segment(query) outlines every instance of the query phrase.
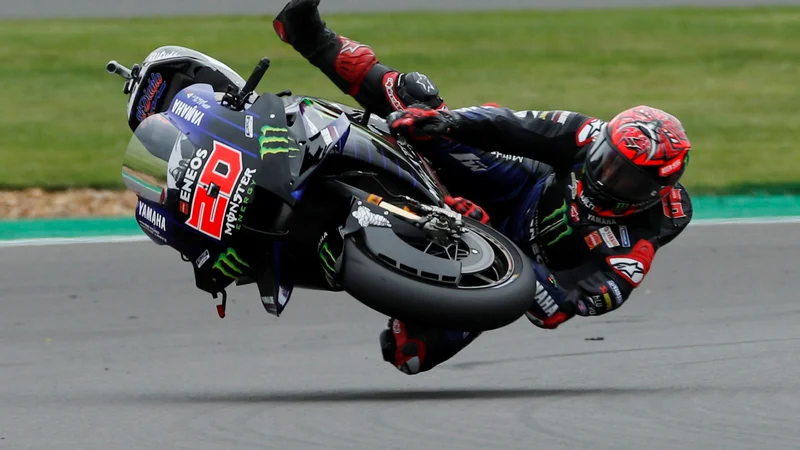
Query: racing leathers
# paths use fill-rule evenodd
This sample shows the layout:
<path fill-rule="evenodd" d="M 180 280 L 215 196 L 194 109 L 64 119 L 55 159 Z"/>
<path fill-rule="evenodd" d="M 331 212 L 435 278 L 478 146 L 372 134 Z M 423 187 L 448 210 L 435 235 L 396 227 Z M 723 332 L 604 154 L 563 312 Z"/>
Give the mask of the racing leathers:
<path fill-rule="evenodd" d="M 692 219 L 692 206 L 688 193 L 679 183 L 658 206 L 620 219 L 593 215 L 594 205 L 585 194 L 580 178 L 587 152 L 605 121 L 570 111 L 514 111 L 496 106 L 478 106 L 450 111 L 456 125 L 443 137 L 414 142 L 459 202 L 473 201 L 490 217 L 492 226 L 514 241 L 534 261 L 538 282 L 526 317 L 540 328 L 553 329 L 574 316 L 599 316 L 621 308 L 649 272 L 656 252 L 680 234 Z M 370 112 L 384 117 L 407 108 L 448 109 L 437 88 L 426 76 L 417 72 L 403 73 L 380 63 L 370 47 L 335 33 L 320 18 L 317 10 L 318 0 L 292 0 L 273 22 L 277 34 Z M 384 359 L 405 373 L 414 374 L 426 371 L 454 356 L 481 333 L 426 328 L 392 319 L 380 336 Z"/>

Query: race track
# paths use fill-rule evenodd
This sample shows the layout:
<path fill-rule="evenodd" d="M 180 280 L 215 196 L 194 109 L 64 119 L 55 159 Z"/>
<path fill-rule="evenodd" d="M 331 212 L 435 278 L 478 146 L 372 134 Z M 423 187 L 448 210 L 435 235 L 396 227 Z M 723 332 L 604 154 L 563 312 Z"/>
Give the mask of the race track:
<path fill-rule="evenodd" d="M 0 7 L 0 18 L 53 17 L 106 17 L 145 16 L 187 14 L 262 14 L 275 15 L 289 0 L 228 0 L 224 1 L 210 0 L 143 0 L 135 1 L 101 0 L 2 0 Z M 322 0 L 320 8 L 323 12 L 426 10 L 456 10 L 517 9 L 539 8 L 554 9 L 672 6 L 692 5 L 715 6 L 746 5 L 800 5 L 800 0 L 494 0 L 490 1 L 479 0 Z"/>
<path fill-rule="evenodd" d="M 796 449 L 800 440 L 800 363 L 800 306 L 797 301 L 800 224 L 718 226 L 691 226 L 682 237 L 658 253 L 654 268 L 636 295 L 618 312 L 599 318 L 577 318 L 556 331 L 542 331 L 522 320 L 507 328 L 487 334 L 447 363 L 426 374 L 410 377 L 382 362 L 376 338 L 386 319 L 346 296 L 297 294 L 280 320 L 266 314 L 251 287 L 234 288 L 227 319 L 217 319 L 213 300 L 194 289 L 190 266 L 171 251 L 148 242 L 4 248 L 0 272 L 0 449 L 118 450 L 165 449 L 462 449 L 467 448 L 616 449 Z"/>

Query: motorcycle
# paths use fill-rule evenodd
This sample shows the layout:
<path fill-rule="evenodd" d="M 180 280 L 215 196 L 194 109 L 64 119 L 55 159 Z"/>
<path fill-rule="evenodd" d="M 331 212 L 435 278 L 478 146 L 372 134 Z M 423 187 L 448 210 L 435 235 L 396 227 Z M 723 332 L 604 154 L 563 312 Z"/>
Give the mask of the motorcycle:
<path fill-rule="evenodd" d="M 221 318 L 225 315 L 228 285 L 257 285 L 265 310 L 278 317 L 286 306 L 295 287 L 320 291 L 343 291 L 377 312 L 403 320 L 452 330 L 479 331 L 501 328 L 519 319 L 529 307 L 537 282 L 531 263 L 514 243 L 491 227 L 456 213 L 443 202 L 447 192 L 426 160 L 409 145 L 392 137 L 384 120 L 364 110 L 312 96 L 293 95 L 291 91 L 254 93 L 270 66 L 269 58 L 261 59 L 246 81 L 228 66 L 200 52 L 177 46 L 160 47 L 131 69 L 111 60 L 105 69 L 126 79 L 123 92 L 129 95 L 128 116 L 133 133 L 121 165 L 123 181 L 138 197 L 136 218 L 143 232 L 156 244 L 171 246 L 193 265 L 196 287 L 223 301 L 217 307 Z"/>

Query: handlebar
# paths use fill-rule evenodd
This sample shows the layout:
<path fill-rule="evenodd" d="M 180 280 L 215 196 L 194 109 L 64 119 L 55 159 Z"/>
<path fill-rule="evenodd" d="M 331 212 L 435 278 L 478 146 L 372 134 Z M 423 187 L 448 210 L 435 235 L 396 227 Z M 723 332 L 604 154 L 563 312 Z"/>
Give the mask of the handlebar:
<path fill-rule="evenodd" d="M 133 78 L 131 70 L 114 60 L 107 62 L 106 68 L 107 72 L 111 74 L 116 74 L 128 80 Z"/>
<path fill-rule="evenodd" d="M 258 85 L 269 68 L 271 63 L 270 59 L 265 57 L 261 59 L 252 73 L 246 82 L 242 90 L 242 94 L 247 95 L 253 92 Z"/>

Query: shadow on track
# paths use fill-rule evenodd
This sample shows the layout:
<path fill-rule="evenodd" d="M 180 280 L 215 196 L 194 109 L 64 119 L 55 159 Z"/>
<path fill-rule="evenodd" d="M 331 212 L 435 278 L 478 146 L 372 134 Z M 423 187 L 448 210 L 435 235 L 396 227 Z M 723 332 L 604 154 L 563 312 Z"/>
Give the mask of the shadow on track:
<path fill-rule="evenodd" d="M 451 400 L 486 400 L 553 397 L 642 395 L 679 391 L 689 392 L 685 389 L 651 388 L 618 388 L 574 389 L 516 388 L 506 389 L 489 389 L 371 390 L 302 391 L 252 392 L 205 392 L 201 393 L 171 392 L 123 395 L 118 401 L 136 403 L 174 404 L 189 403 L 201 404 L 206 403 L 315 403 L 380 402 L 434 401 Z M 107 395 L 103 395 L 104 403 L 114 400 Z"/>

